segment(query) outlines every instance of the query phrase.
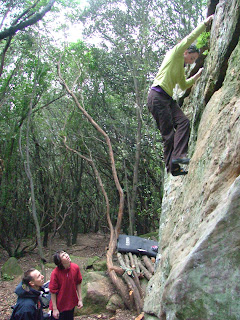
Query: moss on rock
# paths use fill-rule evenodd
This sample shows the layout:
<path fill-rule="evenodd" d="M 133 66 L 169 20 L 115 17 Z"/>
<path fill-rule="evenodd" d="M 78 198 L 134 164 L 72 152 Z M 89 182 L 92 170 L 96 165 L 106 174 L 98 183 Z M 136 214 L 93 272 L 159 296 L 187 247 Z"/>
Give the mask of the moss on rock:
<path fill-rule="evenodd" d="M 2 267 L 1 272 L 2 277 L 4 275 L 9 277 L 13 277 L 18 276 L 23 274 L 23 270 L 22 269 L 19 265 L 17 259 L 13 257 L 12 257 L 8 259 Z"/>

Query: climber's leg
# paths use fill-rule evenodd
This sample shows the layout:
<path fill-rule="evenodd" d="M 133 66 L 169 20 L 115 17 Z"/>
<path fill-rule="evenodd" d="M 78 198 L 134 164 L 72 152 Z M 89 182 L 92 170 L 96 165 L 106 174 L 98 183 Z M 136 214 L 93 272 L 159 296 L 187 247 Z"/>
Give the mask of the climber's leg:
<path fill-rule="evenodd" d="M 178 163 L 179 164 L 187 164 L 189 163 L 189 159 L 187 157 L 188 148 L 188 144 L 190 133 L 190 123 L 188 118 L 186 117 L 181 109 L 175 101 L 174 100 L 171 106 L 173 122 L 175 130 L 174 141 L 174 147 L 172 153 L 172 157 L 171 161 L 172 163 L 172 159 L 174 164 Z"/>
<path fill-rule="evenodd" d="M 168 172 L 171 172 L 171 155 L 173 150 L 174 144 L 174 125 L 172 115 L 172 111 L 171 104 L 173 100 L 169 97 L 161 93 L 151 90 L 148 96 L 148 107 L 153 116 L 156 121 L 159 130 L 162 136 L 164 149 L 164 159 L 166 167 Z M 179 168 L 179 165 L 172 165 L 175 169 Z"/>

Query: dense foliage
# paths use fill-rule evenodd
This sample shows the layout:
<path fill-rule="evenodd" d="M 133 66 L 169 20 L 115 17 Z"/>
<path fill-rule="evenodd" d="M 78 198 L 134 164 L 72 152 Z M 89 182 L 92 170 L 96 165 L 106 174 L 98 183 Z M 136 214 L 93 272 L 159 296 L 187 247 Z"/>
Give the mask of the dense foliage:
<path fill-rule="evenodd" d="M 0 43 L 1 56 L 0 105 L 0 245 L 6 249 L 10 255 L 20 255 L 23 239 L 33 239 L 26 244 L 35 246 L 36 223 L 34 224 L 32 212 L 34 203 L 44 245 L 48 243 L 49 235 L 54 236 L 57 231 L 64 237 L 69 245 L 76 242 L 78 232 L 108 232 L 108 225 L 106 219 L 106 205 L 93 169 L 83 158 L 67 149 L 63 142 L 65 138 L 67 146 L 86 157 L 91 157 L 102 179 L 110 201 L 110 210 L 112 221 L 116 218 L 118 207 L 118 196 L 113 179 L 106 145 L 103 138 L 77 109 L 71 97 L 67 95 L 58 77 L 56 66 L 59 60 L 63 78 L 76 95 L 80 103 L 99 125 L 110 137 L 115 156 L 117 173 L 125 195 L 124 218 L 121 231 L 141 234 L 157 229 L 161 206 L 163 175 L 162 153 L 160 137 L 146 107 L 147 91 L 166 50 L 198 24 L 204 5 L 203 1 L 173 0 L 171 2 L 163 0 L 89 0 L 87 7 L 83 11 L 77 1 L 71 1 L 71 4 L 58 0 L 41 21 L 6 37 Z M 1 1 L 1 13 L 0 31 L 7 30 L 23 12 L 29 12 L 24 21 L 46 8 L 48 1 Z M 85 39 L 69 43 L 64 36 L 74 21 L 76 28 L 83 28 Z"/>

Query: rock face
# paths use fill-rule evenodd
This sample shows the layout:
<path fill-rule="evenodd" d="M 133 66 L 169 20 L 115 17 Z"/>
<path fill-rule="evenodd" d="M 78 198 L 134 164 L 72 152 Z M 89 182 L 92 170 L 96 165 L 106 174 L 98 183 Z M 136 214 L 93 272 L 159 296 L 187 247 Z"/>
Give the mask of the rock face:
<path fill-rule="evenodd" d="M 125 308 L 122 300 L 115 292 L 114 287 L 109 278 L 105 272 L 97 272 L 89 271 L 91 272 L 86 272 L 83 278 L 82 289 L 83 308 L 79 310 L 75 308 L 76 315 L 97 313 L 106 310 L 114 312 L 120 308 Z"/>
<path fill-rule="evenodd" d="M 240 250 L 240 114 L 240 44 L 239 40 L 240 28 L 240 0 L 220 0 L 218 4 L 214 1 L 216 8 L 211 32 L 210 51 L 204 65 L 204 72 L 199 81 L 192 89 L 190 96 L 184 101 L 184 108 L 193 110 L 192 116 L 192 133 L 190 147 L 191 162 L 189 166 L 189 174 L 184 177 L 166 177 L 159 232 L 159 249 L 161 258 L 154 276 L 149 282 L 144 307 L 147 319 L 178 320 L 235 320 L 240 319 Z"/>

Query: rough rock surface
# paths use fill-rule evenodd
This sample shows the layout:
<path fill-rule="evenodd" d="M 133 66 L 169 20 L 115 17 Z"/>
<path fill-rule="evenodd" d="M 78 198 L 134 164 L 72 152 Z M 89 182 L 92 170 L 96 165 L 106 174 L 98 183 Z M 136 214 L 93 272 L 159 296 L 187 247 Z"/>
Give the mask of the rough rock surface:
<path fill-rule="evenodd" d="M 120 309 L 124 309 L 124 304 L 122 298 L 117 294 L 113 294 L 110 298 L 106 307 L 107 310 L 111 312 L 116 312 L 116 310 Z"/>
<path fill-rule="evenodd" d="M 82 288 L 83 308 L 79 310 L 76 310 L 76 314 L 89 314 L 93 313 L 106 311 L 108 305 L 109 308 L 109 300 L 111 300 L 112 296 L 116 295 L 114 288 L 108 276 L 103 272 L 87 272 L 83 278 Z M 120 308 L 124 304 L 119 303 L 114 303 L 116 304 L 111 303 L 111 311 L 113 312 Z M 114 308 L 115 305 L 115 310 Z"/>
<path fill-rule="evenodd" d="M 12 257 L 8 259 L 2 267 L 1 270 L 1 275 L 2 277 L 6 276 L 11 277 L 22 275 L 23 272 L 21 267 L 20 267 L 16 258 Z"/>
<path fill-rule="evenodd" d="M 166 177 L 159 233 L 159 246 L 161 258 L 154 276 L 149 283 L 145 300 L 144 308 L 146 319 L 179 320 L 227 320 L 240 319 L 240 304 L 239 300 L 240 288 L 240 255 L 239 251 L 240 243 L 240 91 L 240 44 L 239 40 L 240 6 L 240 0 L 220 0 L 216 7 L 211 33 L 210 53 L 205 61 L 204 72 L 198 83 L 194 86 L 190 95 L 185 101 L 184 106 L 188 110 L 192 108 L 192 133 L 190 149 L 191 159 L 188 176 L 182 177 Z"/>

